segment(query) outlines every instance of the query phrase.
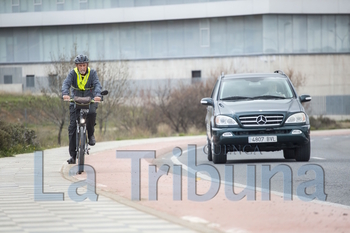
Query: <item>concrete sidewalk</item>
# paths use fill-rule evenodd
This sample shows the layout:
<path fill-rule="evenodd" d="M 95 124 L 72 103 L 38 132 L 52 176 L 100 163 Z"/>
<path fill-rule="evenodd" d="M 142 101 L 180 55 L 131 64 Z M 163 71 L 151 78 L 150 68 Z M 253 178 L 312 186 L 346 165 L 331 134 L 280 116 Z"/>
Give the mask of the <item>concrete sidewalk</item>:
<path fill-rule="evenodd" d="M 34 201 L 34 180 L 35 176 L 34 167 L 34 153 L 18 155 L 15 157 L 4 158 L 0 159 L 0 232 L 116 232 L 195 232 L 180 225 L 168 221 L 120 203 L 100 194 L 97 202 L 86 200 L 82 202 L 76 202 L 70 199 L 68 195 L 68 188 L 72 183 L 62 177 L 61 171 L 62 167 L 68 166 L 65 161 L 68 159 L 68 147 L 63 148 L 44 150 L 44 158 L 43 185 L 44 193 L 54 192 L 57 193 L 64 193 L 65 201 Z M 93 153 L 123 146 L 139 145 L 143 143 L 153 143 L 160 139 L 145 139 L 147 140 L 127 141 L 120 141 L 99 143 L 90 150 Z M 173 140 L 169 138 L 161 141 Z"/>

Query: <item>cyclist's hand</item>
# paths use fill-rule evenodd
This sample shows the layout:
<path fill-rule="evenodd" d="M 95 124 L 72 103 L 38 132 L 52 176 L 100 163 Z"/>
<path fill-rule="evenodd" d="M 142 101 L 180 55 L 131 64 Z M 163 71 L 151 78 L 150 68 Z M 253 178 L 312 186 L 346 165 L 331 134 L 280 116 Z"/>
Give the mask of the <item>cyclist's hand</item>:
<path fill-rule="evenodd" d="M 101 97 L 96 96 L 95 98 L 94 96 L 94 101 L 96 102 L 100 102 L 101 101 Z"/>
<path fill-rule="evenodd" d="M 70 101 L 70 96 L 68 95 L 63 95 L 63 100 L 66 101 Z"/>

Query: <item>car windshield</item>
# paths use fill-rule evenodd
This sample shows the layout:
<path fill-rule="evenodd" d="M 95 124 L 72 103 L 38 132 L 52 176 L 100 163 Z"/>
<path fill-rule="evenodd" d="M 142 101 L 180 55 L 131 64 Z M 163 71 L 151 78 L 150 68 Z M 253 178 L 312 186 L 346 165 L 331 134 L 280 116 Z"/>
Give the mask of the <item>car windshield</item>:
<path fill-rule="evenodd" d="M 248 78 L 224 79 L 221 85 L 219 95 L 219 99 L 224 100 L 241 100 L 264 99 L 285 99 L 294 97 L 293 92 L 287 80 L 286 79 L 278 78 L 270 77 L 272 78 L 252 78 L 250 77 Z"/>

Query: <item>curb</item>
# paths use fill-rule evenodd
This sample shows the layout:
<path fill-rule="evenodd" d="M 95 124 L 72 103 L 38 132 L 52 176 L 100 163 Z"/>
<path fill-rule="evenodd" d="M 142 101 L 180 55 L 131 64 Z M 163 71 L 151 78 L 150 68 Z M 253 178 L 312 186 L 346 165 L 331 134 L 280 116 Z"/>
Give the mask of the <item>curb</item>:
<path fill-rule="evenodd" d="M 335 129 L 331 130 L 311 130 L 310 135 L 313 136 L 330 136 L 341 135 L 345 135 L 349 134 L 350 136 L 350 129 Z"/>

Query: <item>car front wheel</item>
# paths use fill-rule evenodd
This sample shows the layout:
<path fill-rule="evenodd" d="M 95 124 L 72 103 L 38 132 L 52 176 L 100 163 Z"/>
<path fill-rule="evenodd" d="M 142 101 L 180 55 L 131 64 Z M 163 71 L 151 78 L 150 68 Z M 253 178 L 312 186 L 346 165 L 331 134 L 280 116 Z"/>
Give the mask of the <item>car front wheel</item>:
<path fill-rule="evenodd" d="M 295 149 L 284 149 L 283 152 L 284 158 L 287 159 L 295 159 Z"/>
<path fill-rule="evenodd" d="M 310 157 L 311 150 L 310 147 L 310 140 L 308 143 L 299 148 L 296 148 L 295 151 L 295 157 L 296 161 L 309 161 Z"/>
<path fill-rule="evenodd" d="M 224 145 L 218 145 L 212 144 L 212 159 L 214 164 L 219 164 L 226 163 L 227 159 L 227 155 L 226 148 Z"/>
<path fill-rule="evenodd" d="M 208 138 L 207 141 L 207 157 L 208 161 L 212 161 L 212 155 L 211 142 Z"/>

